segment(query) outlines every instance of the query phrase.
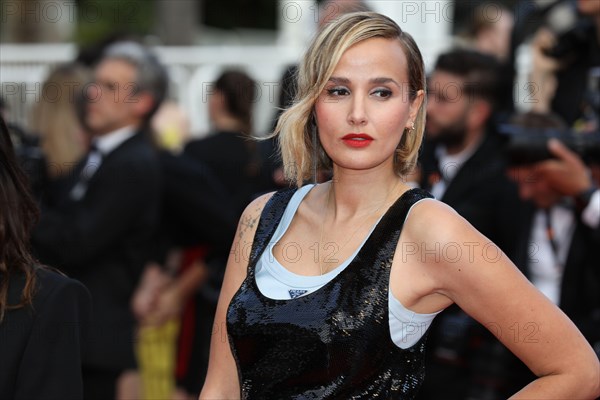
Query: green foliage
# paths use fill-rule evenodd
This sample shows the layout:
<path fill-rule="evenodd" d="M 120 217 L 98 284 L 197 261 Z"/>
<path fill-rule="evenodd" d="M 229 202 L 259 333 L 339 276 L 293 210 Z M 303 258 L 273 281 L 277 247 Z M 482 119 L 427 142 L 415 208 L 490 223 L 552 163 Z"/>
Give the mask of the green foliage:
<path fill-rule="evenodd" d="M 152 0 L 80 0 L 78 3 L 78 24 L 74 40 L 77 43 L 84 46 L 98 42 L 109 36 L 117 34 L 145 35 L 153 32 L 155 13 L 155 2 Z"/>
<path fill-rule="evenodd" d="M 206 0 L 202 2 L 204 21 L 206 25 L 223 29 L 247 28 L 272 30 L 276 29 L 277 17 L 277 2 L 273 0 Z"/>

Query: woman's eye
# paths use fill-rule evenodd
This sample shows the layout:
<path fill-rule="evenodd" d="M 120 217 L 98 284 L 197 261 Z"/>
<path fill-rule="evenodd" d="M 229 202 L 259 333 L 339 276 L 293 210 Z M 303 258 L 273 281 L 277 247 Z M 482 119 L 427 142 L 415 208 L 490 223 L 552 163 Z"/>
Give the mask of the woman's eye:
<path fill-rule="evenodd" d="M 374 95 L 378 97 L 384 98 L 388 98 L 392 96 L 392 91 L 388 89 L 378 89 L 374 91 L 373 94 Z"/>
<path fill-rule="evenodd" d="M 340 96 L 344 96 L 349 94 L 349 91 L 345 88 L 336 88 L 338 87 L 334 88 L 327 89 L 327 93 L 328 95 L 333 97 Z"/>

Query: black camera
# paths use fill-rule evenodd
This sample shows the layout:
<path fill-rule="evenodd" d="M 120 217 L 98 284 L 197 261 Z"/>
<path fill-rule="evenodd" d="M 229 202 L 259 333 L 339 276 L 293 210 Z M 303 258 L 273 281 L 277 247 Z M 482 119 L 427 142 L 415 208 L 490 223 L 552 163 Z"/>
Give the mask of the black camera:
<path fill-rule="evenodd" d="M 499 132 L 505 143 L 504 150 L 510 165 L 519 165 L 530 164 L 549 159 L 554 158 L 548 149 L 548 141 L 553 138 L 557 139 L 570 149 L 579 155 L 585 163 L 589 164 L 593 163 L 600 164 L 600 131 L 590 132 L 578 132 L 568 129 L 536 128 L 524 127 L 516 125 L 503 125 L 499 127 Z"/>
<path fill-rule="evenodd" d="M 556 42 L 554 46 L 548 49 L 544 50 L 544 54 L 555 59 L 568 59 L 585 53 L 589 48 L 590 39 L 595 35 L 595 28 L 593 22 L 587 19 L 581 19 L 570 29 L 557 36 Z"/>
<path fill-rule="evenodd" d="M 580 126 L 587 127 L 582 130 L 575 130 L 567 128 L 565 123 L 559 116 L 552 113 L 541 113 L 531 112 L 513 115 L 507 124 L 498 127 L 498 131 L 505 142 L 504 148 L 509 164 L 514 165 L 530 164 L 553 158 L 547 147 L 548 140 L 553 138 L 557 139 L 580 156 L 585 163 L 592 164 L 600 164 L 600 67 L 593 67 L 587 71 L 587 83 L 581 103 L 583 113 L 582 118 L 579 122 Z"/>

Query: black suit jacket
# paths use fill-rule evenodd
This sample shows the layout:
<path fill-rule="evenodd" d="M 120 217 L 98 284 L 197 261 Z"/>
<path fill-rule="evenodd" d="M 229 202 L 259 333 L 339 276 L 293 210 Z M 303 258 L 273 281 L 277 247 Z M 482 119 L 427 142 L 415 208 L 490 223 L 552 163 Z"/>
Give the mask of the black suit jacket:
<path fill-rule="evenodd" d="M 24 308 L 7 311 L 4 319 L 0 324 L 0 399 L 82 399 L 82 385 L 81 365 L 91 313 L 91 298 L 89 293 L 81 283 L 46 269 L 38 269 L 36 273 L 37 283 L 32 305 Z M 24 273 L 11 274 L 8 293 L 8 304 L 18 304 L 25 282 Z"/>
<path fill-rule="evenodd" d="M 581 331 L 596 350 L 600 347 L 600 253 L 598 249 L 600 245 L 600 228 L 594 230 L 584 224 L 578 214 L 576 225 L 568 254 L 561 286 L 561 294 L 559 306 Z M 479 336 L 479 343 L 471 358 L 471 368 L 479 370 L 470 373 L 466 384 L 474 386 L 481 382 L 493 382 L 484 389 L 489 398 L 507 398 L 536 378 L 523 363 L 490 334 L 481 333 L 474 336 Z M 528 278 L 530 261 L 536 259 L 535 246 L 530 246 L 533 220 L 536 209 L 531 203 L 522 203 L 520 209 L 515 211 L 515 224 L 518 229 L 515 263 Z M 530 330 L 526 333 L 535 333 Z"/>
<path fill-rule="evenodd" d="M 516 248 L 515 235 L 517 231 L 514 222 L 515 216 L 514 212 L 520 203 L 516 185 L 510 181 L 506 173 L 506 163 L 502 154 L 500 139 L 493 135 L 487 135 L 477 150 L 462 166 L 448 186 L 443 196 L 440 200 L 453 208 L 479 231 L 502 249 L 510 258 L 514 258 Z M 431 191 L 431 178 L 436 168 L 434 157 L 435 148 L 433 144 L 426 144 L 421 158 L 422 170 L 422 176 L 421 187 Z"/>
<path fill-rule="evenodd" d="M 103 158 L 101 165 L 88 183 L 88 189 L 81 200 L 68 203 L 59 209 L 44 209 L 40 222 L 33 233 L 33 245 L 41 260 L 60 269 L 85 284 L 92 294 L 95 311 L 92 333 L 90 351 L 85 360 L 86 366 L 119 371 L 136 366 L 133 348 L 133 330 L 134 322 L 130 307 L 130 298 L 135 288 L 142 269 L 149 256 L 150 244 L 159 220 L 160 192 L 160 170 L 157 156 L 150 142 L 143 133 L 138 133 Z"/>
<path fill-rule="evenodd" d="M 223 186 L 232 200 L 235 212 L 235 220 L 239 218 L 247 205 L 253 200 L 257 193 L 263 192 L 267 186 L 262 180 L 263 175 L 261 171 L 262 167 L 256 144 L 253 139 L 242 136 L 240 132 L 216 132 L 205 138 L 194 140 L 188 143 L 184 150 L 184 154 L 208 167 Z"/>
<path fill-rule="evenodd" d="M 214 175 L 211 169 L 199 161 L 185 155 L 173 155 L 167 152 L 160 152 L 160 160 L 164 181 L 162 204 L 162 217 L 161 234 L 169 236 L 168 240 L 171 246 L 186 247 L 204 244 L 211 246 L 215 251 L 228 254 L 237 226 L 237 220 L 232 199 L 221 182 Z"/>
<path fill-rule="evenodd" d="M 591 344 L 600 343 L 600 228 L 592 229 L 581 221 L 580 215 L 576 213 L 576 226 L 568 253 L 561 285 L 561 294 L 559 306 L 579 328 Z M 517 252 L 515 262 L 526 276 L 530 276 L 530 262 L 536 260 L 535 247 L 530 247 L 534 216 L 537 209 L 530 203 L 524 203 L 521 208 L 519 217 L 517 221 L 519 227 Z"/>
<path fill-rule="evenodd" d="M 506 164 L 502 154 L 501 143 L 496 136 L 487 135 L 477 150 L 462 166 L 448 186 L 441 200 L 453 208 L 479 231 L 492 241 L 511 259 L 515 260 L 517 243 L 516 239 L 518 231 L 516 220 L 520 202 L 516 185 L 506 175 Z M 486 379 L 491 375 L 497 380 L 495 371 L 489 374 L 477 363 L 481 358 L 485 359 L 487 355 L 482 353 L 481 342 L 491 335 L 479 324 L 468 316 L 456 305 L 452 305 L 437 316 L 429 329 L 428 350 L 428 371 L 421 390 L 419 399 L 463 399 L 468 397 L 477 398 L 483 397 L 474 383 L 480 376 Z M 426 143 L 421 157 L 422 173 L 421 186 L 429 190 L 436 170 L 433 144 Z M 487 247 L 488 257 L 497 257 L 495 253 Z M 474 251 L 484 251 L 484 249 L 474 249 Z"/>

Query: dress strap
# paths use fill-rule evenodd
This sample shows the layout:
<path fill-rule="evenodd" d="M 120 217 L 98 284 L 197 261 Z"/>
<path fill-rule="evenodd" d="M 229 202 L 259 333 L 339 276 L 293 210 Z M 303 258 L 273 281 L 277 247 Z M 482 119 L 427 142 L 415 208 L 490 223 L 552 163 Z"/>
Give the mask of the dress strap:
<path fill-rule="evenodd" d="M 268 246 L 270 241 L 282 218 L 287 206 L 295 192 L 299 189 L 296 188 L 286 188 L 278 191 L 272 196 L 266 204 L 261 214 L 259 222 L 252 246 L 248 266 L 248 274 L 253 274 L 254 268 L 257 261 Z"/>
<path fill-rule="evenodd" d="M 388 210 L 381 220 L 379 224 L 372 234 L 371 237 L 365 245 L 376 246 L 371 251 L 375 251 L 377 247 L 383 243 L 387 243 L 387 245 L 394 249 L 396 248 L 399 238 L 401 232 L 407 216 L 412 206 L 421 200 L 428 198 L 434 198 L 431 194 L 425 190 L 418 188 L 412 188 L 403 193 Z M 394 252 L 391 252 L 392 257 Z"/>

